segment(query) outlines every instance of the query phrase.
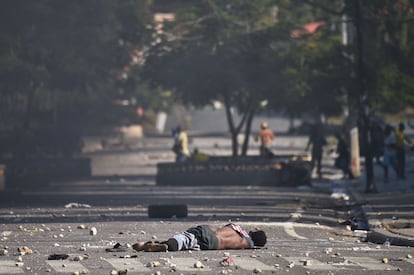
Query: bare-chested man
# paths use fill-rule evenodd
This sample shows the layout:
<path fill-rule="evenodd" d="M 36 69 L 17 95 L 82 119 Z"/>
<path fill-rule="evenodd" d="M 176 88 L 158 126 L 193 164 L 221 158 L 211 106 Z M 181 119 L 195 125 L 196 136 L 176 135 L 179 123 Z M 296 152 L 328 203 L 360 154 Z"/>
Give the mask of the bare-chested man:
<path fill-rule="evenodd" d="M 236 249 L 251 249 L 255 247 L 264 247 L 267 239 L 265 232 L 261 230 L 255 231 L 251 231 L 248 233 L 236 224 L 231 223 L 221 227 L 217 227 L 209 225 L 201 225 L 187 229 L 186 231 L 176 234 L 166 241 L 162 242 L 140 242 L 133 245 L 133 249 L 137 251 L 155 252 L 166 251 L 197 250 L 213 250 Z"/>

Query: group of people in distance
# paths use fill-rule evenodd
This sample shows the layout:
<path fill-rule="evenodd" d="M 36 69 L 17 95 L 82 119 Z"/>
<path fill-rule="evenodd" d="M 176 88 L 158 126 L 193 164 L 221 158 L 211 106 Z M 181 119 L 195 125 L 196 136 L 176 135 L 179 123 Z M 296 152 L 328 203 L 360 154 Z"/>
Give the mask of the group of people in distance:
<path fill-rule="evenodd" d="M 370 148 L 371 154 L 377 164 L 381 165 L 383 167 L 384 181 L 388 183 L 389 175 L 389 169 L 390 167 L 394 169 L 396 174 L 399 179 L 405 179 L 406 153 L 406 147 L 410 146 L 413 148 L 413 142 L 406 136 L 404 123 L 399 123 L 398 128 L 396 130 L 390 125 L 386 125 L 384 129 L 377 124 L 373 124 L 370 130 Z M 334 166 L 342 170 L 344 176 L 353 180 L 354 176 L 350 167 L 351 157 L 347 135 L 338 131 L 335 135 L 337 142 L 336 152 L 338 156 L 335 160 Z M 323 130 L 316 125 L 312 125 L 307 148 L 312 144 L 312 168 L 316 165 L 316 169 L 319 177 L 321 176 L 321 163 L 323 148 L 327 143 L 323 135 Z"/>
<path fill-rule="evenodd" d="M 379 159 L 378 163 L 383 166 L 384 172 L 384 181 L 387 182 L 389 178 L 389 167 L 392 167 L 395 171 L 396 174 L 399 179 L 405 179 L 406 177 L 405 173 L 406 159 L 406 145 L 413 146 L 412 141 L 406 136 L 405 131 L 405 126 L 403 123 L 399 123 L 398 128 L 395 130 L 392 126 L 386 125 L 384 133 L 383 153 L 383 157 L 382 164 Z"/>
<path fill-rule="evenodd" d="M 399 123 L 398 128 L 394 129 L 391 125 L 387 125 L 384 130 L 377 124 L 372 125 L 370 131 L 370 147 L 372 156 L 376 162 L 383 167 L 384 175 L 384 181 L 387 182 L 389 178 L 389 171 L 390 167 L 394 170 L 398 178 L 405 179 L 406 153 L 406 145 L 413 146 L 413 142 L 408 139 L 405 133 L 405 127 L 404 123 Z M 327 144 L 322 125 L 321 123 L 311 125 L 309 132 L 309 136 L 307 145 L 305 150 L 308 151 L 311 147 L 311 163 L 312 171 L 316 168 L 317 177 L 322 177 L 322 165 L 323 149 Z M 336 151 L 338 156 L 335 160 L 334 166 L 343 171 L 343 176 L 350 179 L 354 178 L 350 165 L 351 161 L 351 157 L 347 133 L 337 132 L 335 136 L 337 143 Z M 255 137 L 255 141 L 260 143 L 259 154 L 263 157 L 273 157 L 274 155 L 271 149 L 272 142 L 275 140 L 275 135 L 269 127 L 268 122 L 262 122 L 260 131 Z M 188 138 L 186 133 L 179 126 L 173 130 L 174 141 L 173 150 L 176 154 L 176 161 L 184 161 L 191 157 L 188 147 Z M 198 150 L 194 151 L 199 154 Z"/>

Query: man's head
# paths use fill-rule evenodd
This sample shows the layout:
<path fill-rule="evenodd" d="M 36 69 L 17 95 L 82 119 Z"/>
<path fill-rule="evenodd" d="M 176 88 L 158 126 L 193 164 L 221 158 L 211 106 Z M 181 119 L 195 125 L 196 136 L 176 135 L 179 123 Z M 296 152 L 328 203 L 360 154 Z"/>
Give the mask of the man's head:
<path fill-rule="evenodd" d="M 252 239 L 255 246 L 264 247 L 266 243 L 267 239 L 265 232 L 261 230 L 257 230 L 259 231 L 250 231 L 249 234 Z"/>
<path fill-rule="evenodd" d="M 268 125 L 266 121 L 265 121 L 261 123 L 261 128 L 263 129 L 267 129 L 268 127 Z"/>
<path fill-rule="evenodd" d="M 405 126 L 404 123 L 399 123 L 399 129 L 400 131 L 404 131 L 405 130 Z"/>

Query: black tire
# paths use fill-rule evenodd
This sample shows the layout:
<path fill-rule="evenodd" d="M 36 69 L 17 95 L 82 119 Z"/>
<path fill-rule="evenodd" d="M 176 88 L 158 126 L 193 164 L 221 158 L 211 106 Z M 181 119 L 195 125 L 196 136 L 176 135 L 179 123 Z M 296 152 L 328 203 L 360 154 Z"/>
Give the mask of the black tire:
<path fill-rule="evenodd" d="M 186 217 L 188 216 L 188 212 L 187 205 L 179 204 L 175 204 L 177 205 L 149 205 L 148 208 L 148 214 L 149 218 L 170 218 L 175 217 L 179 218 Z"/>

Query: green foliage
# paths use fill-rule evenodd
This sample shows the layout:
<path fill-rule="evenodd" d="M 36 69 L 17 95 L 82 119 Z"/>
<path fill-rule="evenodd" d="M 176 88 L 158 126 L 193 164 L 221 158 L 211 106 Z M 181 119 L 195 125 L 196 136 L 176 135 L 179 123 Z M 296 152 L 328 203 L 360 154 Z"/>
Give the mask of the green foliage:
<path fill-rule="evenodd" d="M 36 112 L 48 111 L 52 113 L 72 111 L 90 113 L 98 107 L 109 104 L 112 100 L 115 89 L 115 73 L 130 61 L 130 51 L 134 46 L 142 45 L 147 38 L 147 31 L 145 27 L 149 19 L 146 1 L 129 0 L 118 2 L 108 0 L 74 1 L 53 0 L 25 1 L 3 1 L 0 14 L 0 97 L 5 98 L 0 102 L 9 104 L 1 109 L 13 112 L 27 112 L 26 117 L 33 119 Z"/>
<path fill-rule="evenodd" d="M 367 80 L 366 84 L 371 100 L 372 105 L 376 110 L 387 113 L 397 113 L 410 106 L 414 106 L 413 95 L 414 72 L 413 68 L 414 46 L 414 31 L 407 26 L 414 20 L 414 14 L 412 13 L 413 5 L 410 1 L 370 1 L 364 3 L 362 7 L 364 16 L 363 26 L 364 42 L 364 56 L 367 69 Z"/>

